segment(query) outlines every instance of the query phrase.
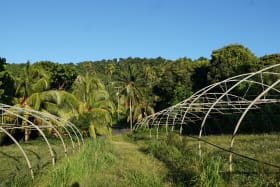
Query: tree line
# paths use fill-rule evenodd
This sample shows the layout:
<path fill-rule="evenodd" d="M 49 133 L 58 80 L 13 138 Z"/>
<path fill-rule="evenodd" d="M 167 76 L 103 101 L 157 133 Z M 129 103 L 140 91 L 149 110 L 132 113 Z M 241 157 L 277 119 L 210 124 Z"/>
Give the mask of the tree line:
<path fill-rule="evenodd" d="M 124 58 L 94 61 L 86 61 L 75 64 L 71 63 L 64 64 L 48 61 L 40 61 L 32 63 L 28 62 L 24 63 L 7 63 L 6 58 L 0 58 L 0 102 L 5 104 L 14 105 L 31 108 L 42 111 L 48 112 L 73 121 L 82 129 L 84 133 L 94 137 L 97 135 L 107 135 L 111 133 L 110 128 L 113 124 L 122 124 L 132 128 L 135 122 L 148 115 L 184 100 L 190 96 L 196 91 L 212 83 L 217 82 L 236 75 L 255 71 L 269 65 L 275 64 L 280 62 L 280 53 L 270 54 L 260 57 L 256 57 L 252 51 L 240 44 L 230 44 L 219 49 L 213 50 L 210 59 L 203 57 L 193 60 L 187 57 L 171 60 L 160 57 L 156 58 Z M 25 132 L 26 139 L 28 139 L 30 132 Z"/>

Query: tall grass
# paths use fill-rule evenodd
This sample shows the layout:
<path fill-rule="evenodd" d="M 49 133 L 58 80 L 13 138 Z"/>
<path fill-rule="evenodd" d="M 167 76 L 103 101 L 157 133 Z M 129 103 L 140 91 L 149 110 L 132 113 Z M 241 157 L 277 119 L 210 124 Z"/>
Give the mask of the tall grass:
<path fill-rule="evenodd" d="M 197 147 L 197 141 L 193 139 L 173 134 L 166 136 L 160 136 L 161 139 L 151 138 L 146 134 L 136 133 L 138 134 L 129 134 L 114 138 L 113 142 L 103 138 L 95 140 L 87 139 L 82 150 L 78 151 L 66 158 L 61 154 L 57 164 L 53 167 L 50 163 L 48 152 L 43 150 L 41 155 L 33 155 L 33 162 L 38 163 L 35 165 L 36 169 L 35 182 L 31 181 L 28 169 L 20 162 L 14 167 L 18 167 L 17 175 L 7 174 L 9 178 L 8 182 L 1 183 L 0 186 L 38 186 L 42 187 L 47 186 L 83 186 L 87 187 L 102 186 L 130 186 L 214 186 L 280 186 L 280 173 L 279 169 L 270 167 L 263 164 L 235 156 L 233 161 L 234 163 L 234 173 L 228 174 L 228 161 L 229 153 L 219 150 L 204 143 L 202 145 L 203 156 L 199 158 Z M 273 134 L 271 135 L 239 135 L 234 151 L 256 157 L 261 160 L 279 163 L 280 158 L 279 149 L 279 134 Z M 229 136 L 208 136 L 204 138 L 223 147 L 228 145 Z M 11 154 L 14 149 L 12 145 L 5 148 L 5 153 Z M 35 145 L 26 145 L 28 149 L 37 152 Z M 57 154 L 63 153 L 61 146 L 55 147 Z M 35 141 L 34 143 L 42 149 L 44 144 Z M 10 166 L 4 160 L 1 165 L 8 167 Z M 17 156 L 16 159 L 20 160 Z"/>
<path fill-rule="evenodd" d="M 202 186 L 207 187 L 215 187 L 224 186 L 224 181 L 221 175 L 221 158 L 219 157 L 214 158 L 208 157 L 203 156 L 200 161 L 199 168 L 199 175 L 198 175 L 195 177 L 194 177 L 193 181 L 195 185 L 193 186 L 198 186 L 198 187 Z"/>
<path fill-rule="evenodd" d="M 229 153 L 221 150 L 202 142 L 202 151 L 203 155 L 202 159 L 198 154 L 198 141 L 189 137 L 169 133 L 167 137 L 164 131 L 160 132 L 159 140 L 155 136 L 149 137 L 147 136 L 147 132 L 141 131 L 138 133 L 126 136 L 142 147 L 145 152 L 150 153 L 166 164 L 169 169 L 169 175 L 172 182 L 178 186 L 262 186 L 280 186 L 280 172 L 279 168 L 271 167 L 260 162 L 250 160 L 234 155 L 233 160 L 233 172 L 229 174 Z M 266 162 L 273 163 L 278 165 L 280 159 L 279 144 L 280 137 L 279 134 L 253 134 L 251 135 L 238 135 L 234 148 L 235 152 Z M 204 136 L 203 138 L 222 147 L 229 148 L 231 135 L 212 135 L 210 136 Z"/>
<path fill-rule="evenodd" d="M 54 168 L 50 168 L 49 172 L 38 177 L 35 182 L 35 186 L 48 186 L 50 187 L 55 186 L 59 187 L 60 186 L 70 186 L 73 184 L 78 184 L 81 186 L 93 186 L 94 178 L 97 177 L 95 173 L 100 172 L 102 169 L 112 167 L 110 166 L 116 162 L 116 157 L 112 148 L 112 145 L 106 140 L 99 140 L 95 141 L 91 140 L 92 141 L 86 141 L 86 144 L 82 151 L 72 155 L 67 159 L 65 159 L 61 162 L 57 164 Z"/>
<path fill-rule="evenodd" d="M 169 170 L 167 177 L 167 181 L 168 180 L 176 186 L 192 186 L 193 182 L 192 180 L 197 174 L 197 170 L 196 165 L 199 163 L 194 159 L 195 157 L 193 151 L 186 149 L 180 149 L 185 146 L 178 137 L 174 136 L 169 136 L 168 138 L 160 141 L 156 140 L 151 140 L 146 143 L 146 146 L 143 147 L 143 151 L 150 154 L 154 155 L 158 159 L 164 163 Z M 190 165 L 191 162 L 195 165 Z"/>
<path fill-rule="evenodd" d="M 54 168 L 50 168 L 49 171 L 37 177 L 35 182 L 32 184 L 33 186 L 48 187 L 81 186 L 85 187 L 104 186 L 144 186 L 164 186 L 163 178 L 160 173 L 156 173 L 158 170 L 157 165 L 153 165 L 154 161 L 141 153 L 137 149 L 134 145 L 126 143 L 121 143 L 117 144 L 105 139 L 99 139 L 95 140 L 88 140 L 83 151 L 77 153 L 57 164 Z"/>
<path fill-rule="evenodd" d="M 0 147 L 0 186 L 29 186 L 32 180 L 26 161 L 21 152 L 15 144 L 5 145 Z M 21 145 L 25 151 L 29 158 L 35 175 L 43 171 L 47 168 L 52 165 L 52 159 L 49 150 L 46 145 L 45 141 L 40 138 L 26 142 L 20 141 Z M 64 158 L 64 152 L 61 143 L 56 139 L 51 140 L 52 147 L 58 161 Z"/>

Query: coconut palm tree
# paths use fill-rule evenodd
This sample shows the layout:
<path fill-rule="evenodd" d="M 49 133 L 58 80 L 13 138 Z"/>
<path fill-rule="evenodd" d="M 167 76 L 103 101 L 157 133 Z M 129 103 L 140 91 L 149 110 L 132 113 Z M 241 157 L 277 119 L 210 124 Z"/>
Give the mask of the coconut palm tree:
<path fill-rule="evenodd" d="M 28 109 L 34 109 L 39 111 L 43 111 L 49 113 L 68 119 L 77 114 L 79 107 L 79 103 L 77 99 L 71 94 L 65 91 L 53 90 L 49 90 L 49 79 L 47 75 L 44 70 L 37 66 L 35 67 L 30 64 L 28 61 L 23 71 L 16 80 L 17 85 L 16 94 L 18 98 L 15 101 L 15 105 Z M 24 138 L 26 142 L 29 138 L 30 134 L 30 130 L 27 128 L 25 128 Z M 22 126 L 27 126 L 27 121 L 22 119 Z M 22 115 L 27 119 L 29 118 L 29 114 L 27 112 Z"/>
<path fill-rule="evenodd" d="M 145 117 L 149 115 L 154 115 L 155 113 L 154 109 L 153 107 L 149 105 L 148 101 L 142 100 L 139 105 L 137 105 L 133 113 L 133 120 L 135 121 L 139 121 Z"/>
<path fill-rule="evenodd" d="M 18 76 L 20 77 L 15 78 L 16 86 L 16 96 L 18 96 L 17 104 L 18 103 L 22 105 L 26 105 L 26 101 L 30 95 L 31 96 L 34 93 L 38 93 L 47 90 L 49 87 L 49 79 L 46 73 L 43 69 L 37 68 L 33 68 L 33 67 L 28 60 L 25 66 L 22 73 Z"/>
<path fill-rule="evenodd" d="M 16 88 L 16 94 L 17 98 L 15 100 L 16 105 L 20 105 L 22 107 L 27 109 L 32 107 L 28 105 L 28 100 L 31 95 L 37 93 L 47 90 L 49 87 L 49 82 L 47 74 L 41 69 L 39 68 L 33 68 L 33 67 L 28 60 L 25 66 L 22 73 L 17 77 L 15 78 Z M 25 141 L 29 140 L 30 131 L 28 128 L 25 128 Z M 27 122 L 28 121 L 24 120 L 22 122 L 22 126 L 27 126 Z M 23 116 L 27 119 L 29 118 L 28 113 L 23 114 Z"/>
<path fill-rule="evenodd" d="M 35 93 L 30 96 L 27 100 L 26 103 L 35 110 L 41 111 L 55 115 L 63 118 L 67 120 L 78 114 L 79 110 L 79 106 L 80 104 L 78 99 L 72 94 L 68 92 L 59 90 L 47 90 L 49 91 L 44 91 L 39 93 Z"/>
<path fill-rule="evenodd" d="M 104 84 L 95 75 L 91 75 L 87 73 L 83 76 L 81 75 L 77 77 L 76 81 L 74 82 L 73 89 L 73 95 L 75 95 L 77 99 L 79 99 L 81 103 L 80 111 L 80 115 L 86 114 L 86 115 L 90 114 L 89 130 L 92 137 L 96 136 L 95 134 L 111 135 L 112 115 L 115 111 L 115 107 L 113 103 L 110 99 L 109 95 L 105 88 Z"/>
<path fill-rule="evenodd" d="M 133 113 L 135 109 L 140 102 L 142 95 L 140 89 L 144 88 L 143 83 L 143 73 L 142 75 L 140 71 L 138 71 L 137 67 L 132 64 L 126 63 L 120 63 L 119 65 L 119 69 L 118 74 L 116 78 L 117 82 L 116 84 L 120 87 L 122 88 L 120 92 L 124 97 L 125 95 L 125 105 L 128 110 L 127 113 L 128 113 L 127 122 L 129 122 L 131 131 L 132 131 L 133 127 Z"/>

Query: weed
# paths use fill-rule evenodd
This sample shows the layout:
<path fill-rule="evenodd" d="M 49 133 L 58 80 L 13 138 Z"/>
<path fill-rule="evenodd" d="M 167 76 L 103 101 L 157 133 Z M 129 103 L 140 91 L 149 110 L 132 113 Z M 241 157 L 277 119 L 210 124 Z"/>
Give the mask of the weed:
<path fill-rule="evenodd" d="M 221 163 L 221 159 L 220 157 L 212 158 L 207 157 L 207 159 L 205 156 L 201 158 L 199 166 L 199 175 L 195 177 L 194 177 L 193 181 L 195 185 L 195 186 L 214 187 L 224 186 L 224 181 L 220 173 Z"/>

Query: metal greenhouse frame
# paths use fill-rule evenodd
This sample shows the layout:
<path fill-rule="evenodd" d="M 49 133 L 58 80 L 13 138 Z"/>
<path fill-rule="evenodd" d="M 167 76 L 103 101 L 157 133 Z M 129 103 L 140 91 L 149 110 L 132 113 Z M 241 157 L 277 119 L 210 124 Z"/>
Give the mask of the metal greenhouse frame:
<path fill-rule="evenodd" d="M 230 144 L 228 149 L 223 149 L 230 151 L 229 162 L 229 171 L 232 172 L 232 162 L 234 141 L 243 120 L 250 110 L 256 110 L 260 109 L 261 105 L 265 104 L 280 103 L 280 64 L 275 64 L 255 72 L 238 75 L 213 84 L 201 89 L 185 100 L 175 105 L 144 118 L 136 123 L 135 130 L 136 130 L 142 127 L 150 127 L 150 135 L 151 137 L 152 127 L 155 127 L 157 132 L 156 137 L 158 137 L 159 128 L 164 126 L 167 133 L 174 130 L 175 127 L 179 128 L 180 135 L 182 132 L 183 126 L 198 125 L 199 127 L 199 132 L 197 137 L 199 154 L 201 157 L 201 144 L 204 128 L 207 124 L 207 120 L 214 115 L 219 114 L 223 115 L 228 114 L 239 114 L 240 116 L 236 124 L 232 133 Z M 246 88 L 244 93 L 239 93 L 239 87 Z M 257 90 L 253 88 L 259 88 Z"/>
<path fill-rule="evenodd" d="M 9 131 L 16 129 L 21 129 L 36 130 L 43 138 L 48 148 L 50 154 L 50 158 L 54 166 L 56 159 L 54 152 L 52 147 L 47 137 L 43 131 L 45 129 L 52 129 L 57 136 L 61 142 L 66 157 L 68 152 L 68 150 L 64 140 L 65 135 L 69 137 L 72 147 L 73 153 L 78 143 L 79 150 L 84 143 L 82 135 L 78 128 L 70 122 L 62 118 L 52 115 L 52 114 L 40 112 L 35 110 L 1 104 L 0 105 L 0 132 L 5 134 L 15 143 L 22 153 L 25 159 L 31 174 L 32 179 L 34 179 L 34 172 L 30 160 L 27 155 L 23 148 L 20 144 L 13 136 Z M 35 119 L 40 120 L 40 124 L 36 124 L 35 120 L 30 120 L 31 117 Z M 62 135 L 59 129 L 63 130 L 64 134 Z M 24 126 L 18 122 L 24 122 Z M 25 118 L 28 114 L 29 118 Z"/>

